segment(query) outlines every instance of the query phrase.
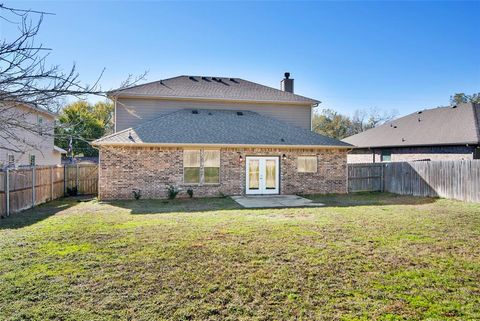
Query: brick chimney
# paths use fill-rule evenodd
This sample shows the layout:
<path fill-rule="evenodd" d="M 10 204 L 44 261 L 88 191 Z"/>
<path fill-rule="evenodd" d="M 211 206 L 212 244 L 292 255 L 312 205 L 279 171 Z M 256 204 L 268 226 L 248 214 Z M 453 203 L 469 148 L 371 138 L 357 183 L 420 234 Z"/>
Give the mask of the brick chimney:
<path fill-rule="evenodd" d="M 284 91 L 292 93 L 294 93 L 294 79 L 290 79 L 290 74 L 289 72 L 285 72 L 284 76 L 286 77 L 281 81 L 281 90 Z"/>

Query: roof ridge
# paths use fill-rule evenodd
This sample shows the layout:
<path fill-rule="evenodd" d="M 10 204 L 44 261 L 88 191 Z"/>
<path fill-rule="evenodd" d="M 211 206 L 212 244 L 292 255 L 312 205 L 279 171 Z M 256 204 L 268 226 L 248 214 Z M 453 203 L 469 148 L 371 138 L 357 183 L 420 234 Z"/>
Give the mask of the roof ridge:
<path fill-rule="evenodd" d="M 240 78 L 236 78 L 243 81 L 254 84 L 258 86 L 265 87 L 265 88 L 272 89 L 279 92 L 286 93 L 287 95 L 291 95 L 299 97 L 310 100 L 314 100 L 318 102 L 316 103 L 319 104 L 322 102 L 315 99 L 309 98 L 308 97 L 293 93 L 272 87 L 255 82 L 247 80 Z"/>
<path fill-rule="evenodd" d="M 471 102 L 471 107 L 473 110 L 474 120 L 474 124 L 477 129 L 477 137 L 479 144 L 480 142 L 480 104 L 472 103 Z"/>
<path fill-rule="evenodd" d="M 189 76 L 181 75 L 179 76 L 178 76 L 162 79 L 157 80 L 144 83 L 136 85 L 129 86 L 125 87 L 122 88 L 122 87 L 108 91 L 107 90 L 107 94 L 108 94 L 125 90 L 135 88 L 142 86 L 149 85 L 160 82 L 177 78 L 183 77 L 187 77 Z"/>
<path fill-rule="evenodd" d="M 301 95 L 237 77 L 213 76 L 201 76 L 182 75 L 178 76 L 126 87 L 114 89 L 107 92 L 108 96 L 128 97 L 129 95 L 148 98 L 165 98 L 174 99 L 178 98 L 201 99 L 239 100 L 265 102 L 278 103 L 286 103 L 317 104 L 321 101 Z M 218 83 L 229 86 L 229 89 L 225 88 L 218 88 Z M 188 79 L 195 80 L 197 85 L 188 84 Z M 230 84 L 228 80 L 236 84 Z M 205 84 L 203 80 L 209 81 Z M 159 83 L 164 85 L 165 87 L 159 85 Z"/>

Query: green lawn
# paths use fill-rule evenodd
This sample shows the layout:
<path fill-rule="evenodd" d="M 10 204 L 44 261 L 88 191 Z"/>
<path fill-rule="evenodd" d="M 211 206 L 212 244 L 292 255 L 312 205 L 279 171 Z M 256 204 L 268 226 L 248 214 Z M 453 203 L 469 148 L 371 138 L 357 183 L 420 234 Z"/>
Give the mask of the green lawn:
<path fill-rule="evenodd" d="M 228 198 L 163 201 L 141 201 L 106 203 L 67 200 L 56 201 L 0 221 L 0 320 L 323 320 L 480 320 L 480 205 L 454 201 L 395 196 L 386 194 L 359 194 L 347 196 L 335 195 L 312 197 L 327 204 L 325 208 L 310 208 L 251 210 L 241 209 Z"/>

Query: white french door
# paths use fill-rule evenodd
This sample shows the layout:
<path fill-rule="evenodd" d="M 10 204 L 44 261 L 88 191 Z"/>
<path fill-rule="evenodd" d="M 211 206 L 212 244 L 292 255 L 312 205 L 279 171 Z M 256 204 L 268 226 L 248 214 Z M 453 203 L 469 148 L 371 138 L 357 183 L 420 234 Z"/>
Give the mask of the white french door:
<path fill-rule="evenodd" d="M 246 194 L 279 194 L 279 157 L 246 157 Z"/>

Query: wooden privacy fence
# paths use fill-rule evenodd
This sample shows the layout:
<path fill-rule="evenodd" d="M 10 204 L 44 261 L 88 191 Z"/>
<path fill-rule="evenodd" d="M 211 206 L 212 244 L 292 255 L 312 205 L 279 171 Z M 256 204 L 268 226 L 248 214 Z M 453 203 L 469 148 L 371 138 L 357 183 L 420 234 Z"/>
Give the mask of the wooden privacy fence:
<path fill-rule="evenodd" d="M 384 191 L 404 195 L 408 195 L 432 197 L 441 197 L 474 202 L 480 202 L 480 160 L 472 160 L 468 161 L 430 161 L 408 162 L 381 163 L 367 164 L 348 164 L 348 187 L 350 192 L 365 191 Z"/>
<path fill-rule="evenodd" d="M 83 195 L 96 194 L 98 189 L 98 167 L 94 164 L 82 164 L 78 165 L 64 165 L 23 167 L 16 169 L 12 169 L 0 170 L 0 216 L 6 216 L 58 198 L 66 195 L 68 189 L 72 189 L 76 187 L 79 195 Z"/>

